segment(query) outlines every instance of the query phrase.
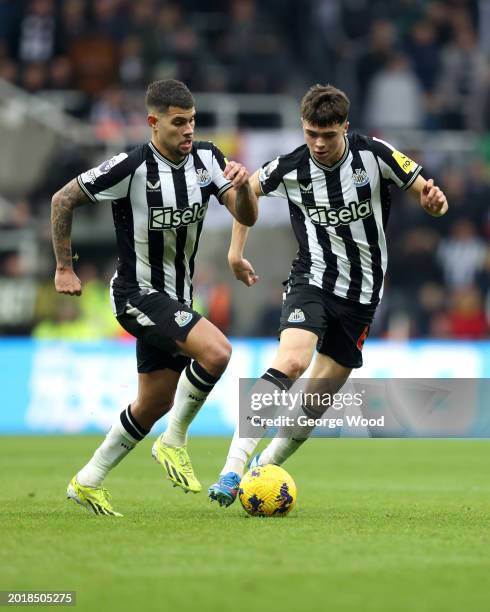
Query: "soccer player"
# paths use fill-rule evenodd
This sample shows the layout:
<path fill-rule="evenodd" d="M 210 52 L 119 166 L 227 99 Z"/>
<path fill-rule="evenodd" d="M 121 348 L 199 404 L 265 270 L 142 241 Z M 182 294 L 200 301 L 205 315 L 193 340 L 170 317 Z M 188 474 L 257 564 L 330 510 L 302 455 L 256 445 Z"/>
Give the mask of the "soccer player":
<path fill-rule="evenodd" d="M 318 392 L 318 381 L 323 381 L 323 389 L 333 394 L 341 388 L 353 369 L 362 366 L 362 348 L 377 306 L 382 296 L 384 276 L 387 264 L 385 230 L 390 208 L 390 186 L 408 190 L 429 214 L 437 217 L 446 213 L 448 206 L 445 195 L 432 179 L 424 180 L 421 166 L 382 140 L 349 133 L 348 114 L 350 103 L 345 93 L 332 86 L 314 85 L 305 95 L 301 104 L 301 117 L 305 143 L 292 152 L 267 163 L 250 178 L 255 195 L 277 196 L 287 199 L 292 224 L 299 246 L 297 256 L 293 262 L 286 288 L 279 329 L 280 341 L 277 354 L 269 369 L 254 386 L 251 393 L 288 390 L 309 366 L 316 351 L 308 392 Z M 220 479 L 209 488 L 209 497 L 225 507 L 233 503 L 247 462 L 259 442 L 258 438 L 240 437 L 237 426 Z M 282 429 L 263 451 L 252 460 L 251 465 L 282 464 L 309 436 L 314 427 L 294 426 Z M 237 279 L 250 286 L 258 280 L 253 268 L 243 255 L 248 229 L 239 223 L 234 222 L 228 261 Z M 320 418 L 325 410 L 321 405 L 303 405 L 296 416 Z"/>
<path fill-rule="evenodd" d="M 81 205 L 105 201 L 111 201 L 118 246 L 118 268 L 110 283 L 111 300 L 114 313 L 122 327 L 137 338 L 136 346 L 138 377 L 138 396 L 118 417 L 91 459 L 72 479 L 66 495 L 95 514 L 122 516 L 112 508 L 109 494 L 102 484 L 105 477 L 149 432 L 154 423 L 173 407 L 167 429 L 154 443 L 152 453 L 175 486 L 197 493 L 201 486 L 194 473 L 186 448 L 188 426 L 225 370 L 231 355 L 230 343 L 220 330 L 192 309 L 192 279 L 199 240 L 210 196 L 214 195 L 242 225 L 253 225 L 257 217 L 257 199 L 251 188 L 247 171 L 240 163 L 227 163 L 220 150 L 210 142 L 194 142 L 195 104 L 191 93 L 183 83 L 175 80 L 163 80 L 150 83 L 146 94 L 147 120 L 151 130 L 151 140 L 127 153 L 121 153 L 75 178 L 54 195 L 52 201 L 52 236 L 56 262 L 55 286 L 58 292 L 71 295 L 81 295 L 81 284 L 72 267 L 71 232 L 73 210 Z"/>

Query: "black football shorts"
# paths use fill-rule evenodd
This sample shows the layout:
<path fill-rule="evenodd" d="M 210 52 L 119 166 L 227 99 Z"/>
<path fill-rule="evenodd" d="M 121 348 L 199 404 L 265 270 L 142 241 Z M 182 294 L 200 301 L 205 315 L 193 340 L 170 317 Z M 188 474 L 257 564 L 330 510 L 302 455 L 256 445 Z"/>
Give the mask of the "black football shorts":
<path fill-rule="evenodd" d="M 138 293 L 128 299 L 123 312 L 116 317 L 122 327 L 136 338 L 137 369 L 139 373 L 147 373 L 168 368 L 175 371 L 180 372 L 190 363 L 191 359 L 182 354 L 175 341 L 184 341 L 191 330 L 202 316 L 186 305 L 177 301 L 162 293 L 153 292 L 148 294 Z"/>
<path fill-rule="evenodd" d="M 362 366 L 362 349 L 369 332 L 369 327 L 373 319 L 376 307 L 357 303 L 334 295 L 314 286 L 302 284 L 292 285 L 283 302 L 279 331 L 279 335 L 284 329 L 293 328 L 305 329 L 318 335 L 317 351 L 322 354 L 328 355 L 341 365 L 348 368 L 358 368 Z"/>

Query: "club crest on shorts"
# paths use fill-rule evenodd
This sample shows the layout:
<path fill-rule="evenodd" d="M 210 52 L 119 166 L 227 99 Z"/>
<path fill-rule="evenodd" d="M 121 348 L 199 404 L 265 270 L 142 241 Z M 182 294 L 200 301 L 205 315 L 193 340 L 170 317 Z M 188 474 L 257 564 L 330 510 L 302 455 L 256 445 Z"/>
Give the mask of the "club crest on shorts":
<path fill-rule="evenodd" d="M 289 316 L 287 321 L 291 323 L 301 323 L 305 321 L 305 315 L 303 311 L 299 308 L 296 308 Z"/>
<path fill-rule="evenodd" d="M 193 314 L 185 311 L 177 311 L 174 316 L 175 316 L 175 321 L 179 327 L 183 327 L 189 323 L 192 319 L 193 318 Z"/>

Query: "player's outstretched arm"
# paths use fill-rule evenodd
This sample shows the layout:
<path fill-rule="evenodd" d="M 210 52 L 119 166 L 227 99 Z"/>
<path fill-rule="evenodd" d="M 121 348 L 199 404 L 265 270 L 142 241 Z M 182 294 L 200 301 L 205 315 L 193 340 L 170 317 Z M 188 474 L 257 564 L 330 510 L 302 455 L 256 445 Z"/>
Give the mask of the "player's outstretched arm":
<path fill-rule="evenodd" d="M 88 198 L 81 189 L 76 179 L 73 179 L 52 196 L 51 209 L 51 226 L 53 247 L 56 259 L 55 288 L 60 293 L 81 296 L 81 283 L 73 270 L 72 262 L 71 233 L 73 210 L 78 207 L 89 202 Z"/>
<path fill-rule="evenodd" d="M 251 263 L 243 255 L 245 246 L 248 236 L 249 228 L 238 221 L 234 219 L 231 240 L 228 255 L 228 259 L 229 265 L 235 277 L 249 287 L 254 284 L 259 280 L 259 276 L 257 276 Z M 249 182 L 252 189 L 257 198 L 261 194 L 258 179 L 258 171 L 250 177 Z"/>
<path fill-rule="evenodd" d="M 434 184 L 434 180 L 432 179 L 425 180 L 422 176 L 419 175 L 409 189 L 418 200 L 420 204 L 425 211 L 432 216 L 437 217 L 444 215 L 448 209 L 448 205 L 446 197 L 444 193 L 439 187 Z"/>
<path fill-rule="evenodd" d="M 253 267 L 249 261 L 243 257 L 243 252 L 248 236 L 249 228 L 234 220 L 233 224 L 231 241 L 228 256 L 229 265 L 235 277 L 246 285 L 250 286 L 256 283 L 259 279 L 255 272 Z"/>
<path fill-rule="evenodd" d="M 244 225 L 250 227 L 256 222 L 258 214 L 257 195 L 252 186 L 249 180 L 249 175 L 247 170 L 242 164 L 233 161 L 228 162 L 223 173 L 226 178 L 232 182 L 233 188 L 228 190 L 223 197 L 224 202 L 228 209 L 237 221 Z"/>

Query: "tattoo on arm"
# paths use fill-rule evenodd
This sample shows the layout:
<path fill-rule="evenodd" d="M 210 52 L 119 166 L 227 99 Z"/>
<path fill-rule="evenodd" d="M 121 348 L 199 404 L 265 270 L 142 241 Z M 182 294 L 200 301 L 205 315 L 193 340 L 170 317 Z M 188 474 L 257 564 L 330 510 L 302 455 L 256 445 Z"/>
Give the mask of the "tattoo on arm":
<path fill-rule="evenodd" d="M 52 240 L 58 268 L 72 268 L 71 233 L 73 210 L 78 207 L 89 202 L 88 196 L 85 195 L 78 184 L 77 180 L 73 179 L 52 197 L 51 215 Z"/>

